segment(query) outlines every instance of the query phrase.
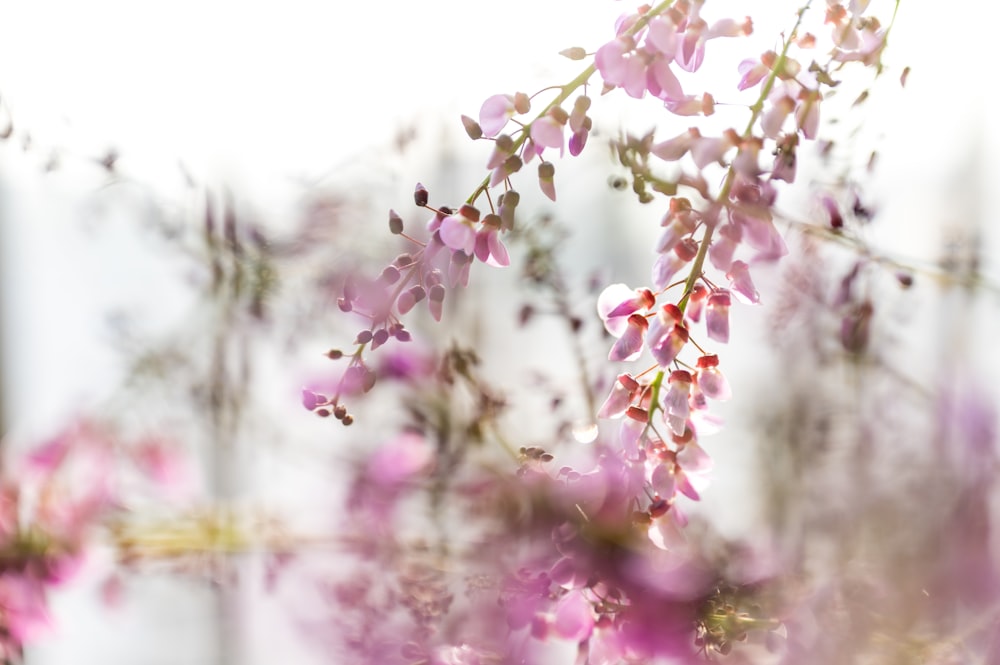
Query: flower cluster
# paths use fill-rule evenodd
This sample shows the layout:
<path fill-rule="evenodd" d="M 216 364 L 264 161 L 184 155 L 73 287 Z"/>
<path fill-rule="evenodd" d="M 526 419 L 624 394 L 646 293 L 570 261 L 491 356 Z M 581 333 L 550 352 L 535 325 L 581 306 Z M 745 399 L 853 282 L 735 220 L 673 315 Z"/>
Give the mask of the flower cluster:
<path fill-rule="evenodd" d="M 347 426 L 353 423 L 353 418 L 342 401 L 343 396 L 367 392 L 373 388 L 377 379 L 377 370 L 364 359 L 365 350 L 373 351 L 391 341 L 408 342 L 412 339 L 402 319 L 422 302 L 435 321 L 441 320 L 447 290 L 468 285 L 472 263 L 477 260 L 494 267 L 507 267 L 511 262 L 501 236 L 513 227 L 515 211 L 521 198 L 515 190 L 508 190 L 498 198 L 496 209 L 483 216 L 473 204 L 466 203 L 453 210 L 447 207 L 435 208 L 429 205 L 429 192 L 419 183 L 414 190 L 414 204 L 433 213 L 426 225 L 426 242 L 404 233 L 404 220 L 392 209 L 389 214 L 390 233 L 401 236 L 414 246 L 414 251 L 400 254 L 374 279 L 349 277 L 337 302 L 341 311 L 355 313 L 363 318 L 366 325 L 354 338 L 355 351 L 349 355 L 349 363 L 331 397 L 307 388 L 302 391 L 303 407 L 322 417 L 333 416 Z M 330 359 L 339 360 L 347 355 L 338 348 L 327 353 Z"/>

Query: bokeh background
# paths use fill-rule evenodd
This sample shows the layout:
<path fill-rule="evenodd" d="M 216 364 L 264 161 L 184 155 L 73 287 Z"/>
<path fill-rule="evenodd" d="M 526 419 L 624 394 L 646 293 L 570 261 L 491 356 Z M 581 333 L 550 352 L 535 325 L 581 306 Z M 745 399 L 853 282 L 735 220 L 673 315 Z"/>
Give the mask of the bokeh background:
<path fill-rule="evenodd" d="M 482 100 L 497 92 L 532 91 L 570 79 L 581 68 L 556 54 L 571 45 L 594 49 L 608 39 L 623 3 L 551 0 L 544 3 L 69 2 L 51 0 L 8 6 L 0 23 L 0 123 L 11 123 L 11 135 L 0 145 L 0 291 L 3 455 L 10 458 L 80 417 L 110 418 L 135 431 L 172 431 L 186 457 L 182 502 L 216 502 L 252 514 L 279 515 L 288 528 L 321 533 L 335 523 L 351 460 L 405 422 L 406 413 L 377 404 L 359 405 L 359 426 L 348 430 L 310 416 L 297 404 L 301 386 L 331 381 L 328 347 L 348 343 L 354 332 L 334 310 L 337 280 L 355 269 L 372 271 L 396 252 L 383 224 L 389 208 L 422 223 L 409 202 L 414 182 L 424 182 L 438 202 L 463 199 L 478 182 L 488 149 L 468 141 L 458 115 L 476 116 Z M 949 606 L 933 635 L 984 645 L 983 630 L 994 622 L 999 246 L 992 198 L 1000 179 L 994 91 L 985 75 L 992 17 L 987 9 L 946 12 L 938 7 L 902 3 L 886 57 L 887 73 L 864 104 L 852 108 L 847 94 L 830 102 L 840 121 L 828 127 L 842 150 L 833 160 L 805 159 L 797 186 L 786 197 L 791 256 L 758 277 L 764 306 L 736 309 L 726 368 L 736 398 L 719 410 L 728 424 L 709 451 L 718 460 L 712 487 L 696 511 L 713 529 L 730 539 L 766 534 L 766 544 L 797 554 L 836 599 L 837 613 L 877 596 L 886 602 L 864 626 L 848 625 L 821 603 L 812 624 L 864 636 L 858 649 L 880 648 L 872 635 L 923 635 L 919 600 Z M 289 588 L 274 594 L 265 582 L 270 559 L 262 552 L 233 557 L 226 565 L 198 560 L 144 568 L 127 576 L 117 602 L 107 602 L 108 572 L 114 570 L 111 547 L 97 548 L 77 581 L 52 597 L 56 629 L 28 653 L 29 663 L 340 662 L 330 649 L 315 648 L 328 608 L 312 597 L 313 606 Z M 691 124 L 652 103 L 626 104 L 612 95 L 595 103 L 596 132 L 583 156 L 557 165 L 558 204 L 526 195 L 524 222 L 545 229 L 544 219 L 565 232 L 558 254 L 574 314 L 588 320 L 580 347 L 594 382 L 614 375 L 603 360 L 592 283 L 645 281 L 659 214 L 607 184 L 620 172 L 602 144 L 623 129 L 674 136 Z M 553 441 L 553 432 L 588 425 L 587 400 L 579 387 L 580 360 L 562 320 L 517 324 L 524 303 L 545 299 L 516 271 L 479 271 L 444 326 L 419 325 L 414 332 L 426 349 L 472 344 L 483 358 L 482 374 L 501 388 L 510 405 L 503 425 L 522 444 L 542 444 L 568 459 L 583 455 L 571 435 Z M 752 13 L 756 34 L 746 40 L 714 42 L 696 87 L 735 98 L 736 63 L 777 45 L 794 18 L 795 3 L 708 2 L 712 17 Z M 832 189 L 847 197 L 855 191 L 876 216 L 853 221 L 851 243 L 808 232 L 799 223 L 824 224 L 818 194 Z M 843 348 L 839 333 L 846 309 L 833 303 L 842 280 L 861 262 L 852 297 L 871 300 L 876 314 L 863 352 Z M 743 126 L 746 109 L 723 106 L 713 122 Z M 994 617 L 983 626 L 966 621 L 973 608 Z M 215 216 L 217 236 L 205 232 L 206 216 Z M 914 285 L 902 289 L 898 275 L 911 275 Z"/>

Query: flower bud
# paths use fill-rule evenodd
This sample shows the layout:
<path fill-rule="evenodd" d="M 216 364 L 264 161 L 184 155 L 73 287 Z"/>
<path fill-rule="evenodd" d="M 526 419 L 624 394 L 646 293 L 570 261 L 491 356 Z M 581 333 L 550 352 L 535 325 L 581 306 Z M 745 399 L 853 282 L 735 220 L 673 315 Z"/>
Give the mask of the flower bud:
<path fill-rule="evenodd" d="M 389 210 L 389 227 L 391 233 L 397 235 L 402 233 L 403 229 L 403 219 L 393 210 Z"/>
<path fill-rule="evenodd" d="M 416 206 L 423 207 L 427 205 L 429 197 L 428 191 L 421 183 L 417 183 L 414 192 L 414 199 Z"/>
<path fill-rule="evenodd" d="M 462 114 L 461 119 L 466 132 L 472 140 L 477 140 L 483 136 L 483 131 L 478 122 L 471 118 Z"/>

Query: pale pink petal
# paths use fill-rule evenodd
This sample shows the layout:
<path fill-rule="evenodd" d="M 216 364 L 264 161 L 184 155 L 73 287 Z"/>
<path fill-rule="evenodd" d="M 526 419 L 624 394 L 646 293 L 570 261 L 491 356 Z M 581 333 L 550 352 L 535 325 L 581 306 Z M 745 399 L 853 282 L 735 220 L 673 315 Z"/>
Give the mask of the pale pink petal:
<path fill-rule="evenodd" d="M 650 152 L 661 159 L 668 161 L 676 161 L 683 157 L 690 149 L 696 139 L 700 138 L 700 132 L 695 128 L 690 128 L 689 130 L 671 139 L 655 144 L 651 147 Z"/>
<path fill-rule="evenodd" d="M 605 288 L 599 296 L 597 302 L 597 310 L 608 332 L 617 337 L 621 335 L 627 324 L 627 316 L 638 310 L 633 310 L 622 316 L 610 316 L 609 314 L 624 303 L 629 301 L 637 295 L 634 290 L 622 283 L 616 283 Z"/>
<path fill-rule="evenodd" d="M 668 62 L 663 59 L 656 59 L 649 67 L 647 72 L 655 86 L 649 85 L 650 92 L 655 96 L 662 99 L 680 100 L 684 98 L 684 93 L 680 83 L 671 69 Z"/>
<path fill-rule="evenodd" d="M 648 29 L 646 43 L 654 48 L 658 51 L 660 56 L 668 60 L 672 60 L 677 48 L 677 26 L 667 16 L 661 15 L 653 19 L 648 25 Z"/>
<path fill-rule="evenodd" d="M 759 292 L 757 291 L 750 275 L 748 265 L 742 261 L 734 261 L 726 275 L 731 281 L 731 288 L 740 300 L 747 304 L 760 304 Z"/>
<path fill-rule="evenodd" d="M 706 396 L 712 399 L 723 401 L 730 399 L 732 394 L 729 384 L 725 377 L 718 369 L 713 367 L 700 370 L 697 376 L 697 383 L 699 387 Z"/>
<path fill-rule="evenodd" d="M 541 146 L 562 149 L 564 136 L 563 125 L 550 116 L 546 115 L 531 124 L 530 133 L 532 141 Z"/>
<path fill-rule="evenodd" d="M 503 128 L 515 112 L 513 96 L 505 94 L 496 94 L 485 100 L 480 110 L 479 123 L 485 137 L 495 137 Z"/>
<path fill-rule="evenodd" d="M 472 254 L 474 249 L 476 237 L 475 231 L 469 223 L 455 216 L 447 216 L 442 221 L 440 229 L 440 234 L 442 242 L 452 250 L 461 251 Z"/>
<path fill-rule="evenodd" d="M 648 326 L 646 319 L 639 315 L 631 315 L 628 320 L 628 324 L 625 331 L 612 348 L 608 355 L 609 360 L 618 361 L 631 361 L 637 359 L 641 353 L 646 330 Z"/>
<path fill-rule="evenodd" d="M 556 633 L 565 639 L 580 642 L 585 640 L 591 635 L 595 622 L 591 603 L 579 592 L 570 592 L 559 601 L 555 611 L 554 628 Z"/>
<path fill-rule="evenodd" d="M 496 267 L 506 267 L 510 265 L 510 259 L 506 248 L 500 239 L 499 232 L 494 230 L 489 235 L 489 249 L 490 259 L 486 264 Z"/>
<path fill-rule="evenodd" d="M 709 296 L 706 311 L 706 326 L 708 337 L 714 341 L 722 343 L 728 343 L 730 334 L 729 319 L 729 311 L 731 300 L 728 290 L 720 289 L 715 291 Z"/>
<path fill-rule="evenodd" d="M 630 44 L 625 40 L 620 38 L 609 42 L 597 50 L 595 54 L 595 65 L 606 83 L 615 86 L 620 86 L 626 77 L 626 62 L 625 53 L 630 50 Z"/>
<path fill-rule="evenodd" d="M 676 478 L 671 467 L 663 463 L 659 463 L 654 469 L 650 477 L 650 484 L 658 496 L 667 501 L 672 500 L 676 492 L 677 487 L 676 482 Z"/>
<path fill-rule="evenodd" d="M 714 466 L 714 461 L 696 441 L 692 440 L 682 446 L 677 455 L 677 462 L 686 473 L 687 475 L 708 473 Z"/>

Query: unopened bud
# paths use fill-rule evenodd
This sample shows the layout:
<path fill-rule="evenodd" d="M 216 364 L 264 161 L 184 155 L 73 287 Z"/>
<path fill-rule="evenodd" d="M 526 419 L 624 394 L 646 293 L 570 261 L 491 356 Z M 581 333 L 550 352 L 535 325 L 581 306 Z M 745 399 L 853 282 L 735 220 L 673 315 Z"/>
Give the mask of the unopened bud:
<path fill-rule="evenodd" d="M 421 183 L 417 183 L 414 192 L 414 198 L 415 204 L 419 207 L 423 207 L 427 205 L 429 197 L 428 191 Z"/>
<path fill-rule="evenodd" d="M 559 106 L 555 106 L 548 111 L 548 115 L 558 122 L 561 125 L 565 125 L 569 118 L 569 114 L 563 109 Z"/>
<path fill-rule="evenodd" d="M 560 51 L 559 54 L 571 60 L 578 61 L 584 59 L 586 56 L 586 51 L 581 47 L 572 47 Z"/>
<path fill-rule="evenodd" d="M 461 118 L 464 128 L 466 132 L 472 140 L 477 140 L 483 136 L 483 132 L 478 122 L 468 116 L 462 115 Z"/>
<path fill-rule="evenodd" d="M 330 349 L 326 354 L 327 357 L 332 360 L 336 360 L 343 357 L 343 352 L 338 349 Z"/>
<path fill-rule="evenodd" d="M 393 210 L 389 210 L 389 224 L 390 232 L 397 235 L 403 232 L 403 219 Z"/>
<path fill-rule="evenodd" d="M 530 98 L 526 93 L 518 92 L 514 96 L 514 107 L 516 112 L 523 115 L 530 111 Z"/>
<path fill-rule="evenodd" d="M 459 210 L 459 215 L 473 222 L 478 222 L 480 218 L 480 210 L 469 204 L 463 204 Z"/>
<path fill-rule="evenodd" d="M 389 335 L 388 331 L 384 329 L 380 329 L 375 332 L 372 337 L 372 343 L 371 348 L 373 350 L 384 344 L 388 341 Z"/>
<path fill-rule="evenodd" d="M 388 284 L 392 284 L 399 280 L 400 276 L 399 270 L 394 266 L 391 265 L 384 268 L 379 278 Z"/>

